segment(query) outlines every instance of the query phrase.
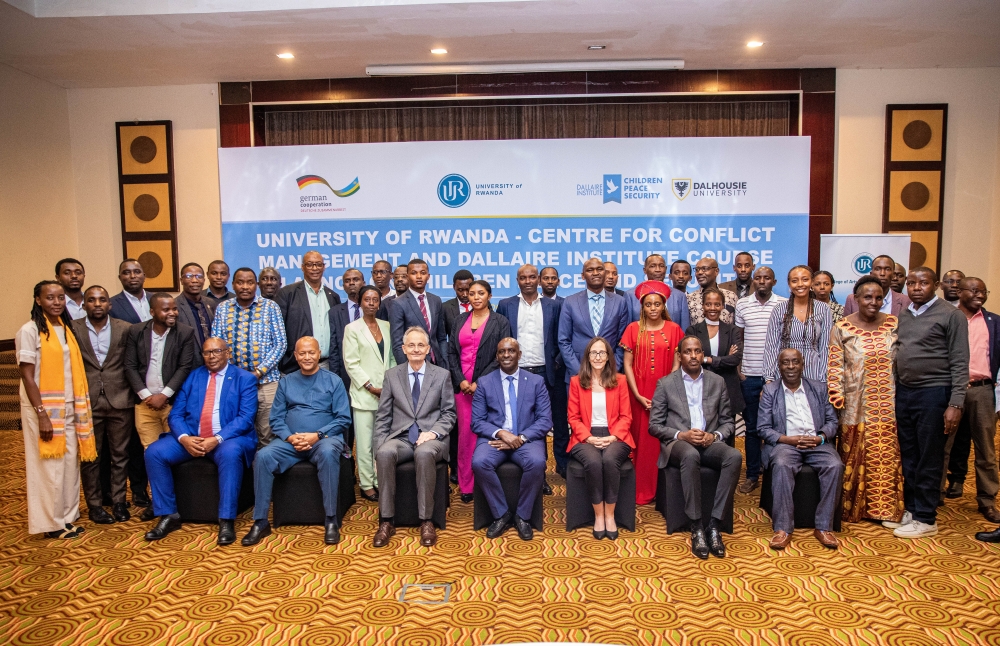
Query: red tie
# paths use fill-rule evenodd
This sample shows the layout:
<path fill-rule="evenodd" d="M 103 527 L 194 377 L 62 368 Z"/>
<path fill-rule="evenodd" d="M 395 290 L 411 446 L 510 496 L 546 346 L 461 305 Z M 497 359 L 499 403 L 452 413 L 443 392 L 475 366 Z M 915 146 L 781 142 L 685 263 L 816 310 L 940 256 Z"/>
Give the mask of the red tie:
<path fill-rule="evenodd" d="M 419 306 L 429 335 L 431 330 L 428 314 L 424 300 L 424 295 L 420 294 L 418 297 Z M 430 354 L 432 362 L 435 362 L 434 352 L 431 349 Z"/>
<path fill-rule="evenodd" d="M 466 313 L 470 311 L 471 305 L 470 303 L 465 303 L 461 304 L 462 307 L 464 312 L 466 312 Z"/>
<path fill-rule="evenodd" d="M 216 388 L 216 378 L 219 373 L 211 373 L 203 407 L 201 414 L 199 435 L 203 438 L 213 437 L 212 421 Z"/>

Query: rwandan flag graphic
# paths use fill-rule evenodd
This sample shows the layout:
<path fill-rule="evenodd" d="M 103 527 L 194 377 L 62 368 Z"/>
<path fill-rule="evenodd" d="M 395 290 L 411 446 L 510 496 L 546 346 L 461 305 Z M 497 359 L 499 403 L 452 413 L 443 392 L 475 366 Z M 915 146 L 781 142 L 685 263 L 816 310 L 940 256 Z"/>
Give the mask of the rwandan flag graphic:
<path fill-rule="evenodd" d="M 333 189 L 331 185 L 323 178 L 317 175 L 308 175 L 297 178 L 296 181 L 300 190 L 309 185 L 319 183 L 327 186 L 338 197 L 344 198 L 352 195 L 360 189 L 359 179 L 357 177 L 347 186 L 340 190 Z"/>

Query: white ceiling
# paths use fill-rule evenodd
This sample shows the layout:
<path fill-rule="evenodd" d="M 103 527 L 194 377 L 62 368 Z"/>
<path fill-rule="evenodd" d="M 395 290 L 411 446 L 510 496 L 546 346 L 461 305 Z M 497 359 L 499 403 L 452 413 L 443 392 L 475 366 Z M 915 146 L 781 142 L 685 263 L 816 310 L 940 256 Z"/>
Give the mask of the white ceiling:
<path fill-rule="evenodd" d="M 140 86 L 246 80 L 294 79 L 363 76 L 366 65 L 421 63 L 568 61 L 612 59 L 682 58 L 687 69 L 809 67 L 915 68 L 1000 66 L 1000 0 L 550 0 L 458 3 L 423 0 L 134 0 L 5 0 L 0 3 L 0 62 L 65 87 Z M 449 54 L 439 58 L 428 53 L 435 46 L 447 47 Z M 744 44 L 754 38 L 767 43 L 759 49 L 748 49 Z M 293 10 L 266 10 L 276 4 L 309 8 Z M 295 60 L 278 60 L 277 52 L 294 51 Z M 83 17 L 33 17 L 37 15 L 97 14 Z M 586 51 L 589 44 L 606 44 L 605 51 Z M 238 6 L 245 12 L 217 12 Z"/>

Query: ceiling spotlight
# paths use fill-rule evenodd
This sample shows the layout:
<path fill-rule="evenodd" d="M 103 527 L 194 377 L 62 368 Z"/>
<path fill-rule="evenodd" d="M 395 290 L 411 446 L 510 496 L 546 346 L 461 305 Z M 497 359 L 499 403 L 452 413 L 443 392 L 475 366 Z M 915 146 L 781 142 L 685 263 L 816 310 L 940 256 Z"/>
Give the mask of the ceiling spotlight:
<path fill-rule="evenodd" d="M 448 50 L 444 48 L 431 48 L 430 53 L 437 55 L 443 55 L 448 53 Z"/>
<path fill-rule="evenodd" d="M 606 45 L 589 45 L 587 49 L 590 50 L 602 50 L 606 49 Z"/>
<path fill-rule="evenodd" d="M 764 42 L 760 41 L 750 41 L 747 43 L 747 47 L 752 48 L 758 48 L 763 46 Z"/>
<path fill-rule="evenodd" d="M 280 59 L 294 59 L 294 54 L 293 54 L 289 52 L 284 52 L 286 53 L 280 53 L 276 55 Z"/>

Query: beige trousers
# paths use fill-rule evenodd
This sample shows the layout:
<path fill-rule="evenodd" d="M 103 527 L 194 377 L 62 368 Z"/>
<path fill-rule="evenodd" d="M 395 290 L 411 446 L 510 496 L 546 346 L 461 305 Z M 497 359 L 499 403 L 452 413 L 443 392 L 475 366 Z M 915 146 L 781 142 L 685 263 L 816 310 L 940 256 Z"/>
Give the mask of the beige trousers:
<path fill-rule="evenodd" d="M 161 434 L 170 432 L 167 421 L 172 405 L 167 405 L 161 410 L 157 411 L 139 402 L 135 407 L 135 426 L 145 451 Z"/>
<path fill-rule="evenodd" d="M 266 446 L 273 438 L 269 420 L 270 411 L 274 400 L 278 385 L 277 381 L 258 385 L 258 408 L 255 421 L 255 425 L 258 438 L 258 447 Z"/>
<path fill-rule="evenodd" d="M 74 404 L 67 401 L 65 430 L 66 450 L 62 458 L 41 459 L 39 449 L 39 432 L 38 415 L 30 405 L 22 405 L 21 412 L 24 442 L 28 507 L 28 531 L 32 534 L 62 530 L 67 523 L 72 523 L 80 517 L 80 497 L 81 483 L 75 427 Z"/>

